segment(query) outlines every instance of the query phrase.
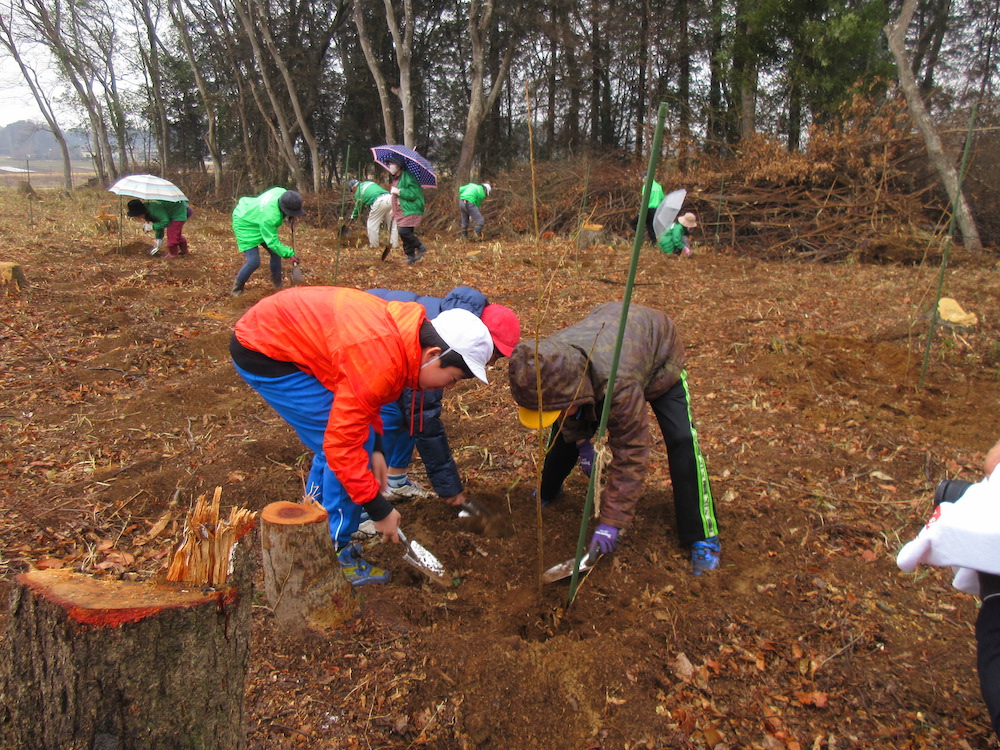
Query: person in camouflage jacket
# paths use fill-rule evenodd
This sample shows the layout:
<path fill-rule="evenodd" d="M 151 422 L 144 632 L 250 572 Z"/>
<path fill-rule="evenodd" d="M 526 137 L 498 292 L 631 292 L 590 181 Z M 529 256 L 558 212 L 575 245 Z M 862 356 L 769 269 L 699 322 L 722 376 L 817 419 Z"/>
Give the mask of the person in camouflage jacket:
<path fill-rule="evenodd" d="M 691 416 L 690 394 L 684 363 L 684 347 L 674 324 L 664 312 L 647 307 L 630 305 L 607 427 L 607 440 L 613 457 L 605 470 L 607 482 L 601 498 L 600 523 L 592 537 L 590 550 L 608 554 L 617 548 L 619 532 L 629 527 L 644 483 L 651 443 L 648 402 L 664 436 L 674 493 L 676 521 L 680 543 L 691 546 L 694 574 L 718 567 L 719 541 L 711 485 Z M 521 343 L 511 354 L 509 366 L 510 387 L 524 425 L 536 429 L 556 424 L 543 469 L 540 500 L 544 506 L 556 498 L 582 451 L 596 433 L 607 389 L 623 303 L 613 302 L 597 306 L 585 319 L 538 342 L 537 362 L 533 342 Z M 541 380 L 541 410 L 536 383 L 536 372 Z"/>

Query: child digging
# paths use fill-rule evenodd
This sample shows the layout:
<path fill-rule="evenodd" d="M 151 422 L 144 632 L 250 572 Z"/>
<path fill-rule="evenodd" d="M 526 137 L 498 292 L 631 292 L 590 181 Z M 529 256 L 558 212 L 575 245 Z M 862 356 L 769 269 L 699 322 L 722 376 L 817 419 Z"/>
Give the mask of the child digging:
<path fill-rule="evenodd" d="M 355 586 L 388 581 L 389 573 L 363 560 L 359 544 L 351 540 L 366 512 L 383 538 L 397 543 L 400 514 L 387 498 L 387 467 L 381 443 L 382 425 L 379 414 L 381 407 L 398 399 L 403 389 L 443 389 L 473 375 L 486 383 L 486 367 L 493 353 L 493 340 L 485 324 L 468 310 L 447 310 L 430 322 L 422 305 L 412 302 L 388 302 L 356 289 L 317 286 L 291 288 L 266 297 L 249 309 L 237 323 L 229 348 L 238 374 L 294 429 L 303 443 L 315 453 L 305 491 L 327 509 L 331 536 L 346 577 Z"/>

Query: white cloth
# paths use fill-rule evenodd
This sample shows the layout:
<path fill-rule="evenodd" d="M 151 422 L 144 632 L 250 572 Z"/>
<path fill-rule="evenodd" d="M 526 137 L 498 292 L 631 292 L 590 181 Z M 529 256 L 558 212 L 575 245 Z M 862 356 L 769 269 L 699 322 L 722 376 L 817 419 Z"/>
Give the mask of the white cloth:
<path fill-rule="evenodd" d="M 956 573 L 951 584 L 959 590 L 976 595 L 980 594 L 977 570 L 1000 575 L 1000 465 L 988 478 L 969 487 L 957 501 L 940 503 L 931 518 L 917 536 L 901 548 L 897 555 L 897 564 L 904 572 L 913 572 L 919 564 L 954 567 Z"/>
<path fill-rule="evenodd" d="M 384 223 L 390 235 L 390 244 L 394 247 L 399 247 L 399 243 L 397 226 L 392 217 L 392 202 L 390 193 L 383 193 L 373 202 L 370 208 L 367 221 L 367 229 L 370 246 L 377 249 L 380 244 L 380 226 Z"/>

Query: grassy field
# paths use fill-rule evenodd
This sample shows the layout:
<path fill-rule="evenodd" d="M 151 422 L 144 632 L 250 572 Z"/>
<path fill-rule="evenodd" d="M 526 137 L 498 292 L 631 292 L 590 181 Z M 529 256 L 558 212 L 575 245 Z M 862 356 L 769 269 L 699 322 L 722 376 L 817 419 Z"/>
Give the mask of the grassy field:
<path fill-rule="evenodd" d="M 63 174 L 63 163 L 58 160 L 30 160 L 0 157 L 0 186 L 16 188 L 23 183 L 29 182 L 35 188 L 58 188 L 62 186 Z M 72 163 L 72 180 L 74 187 L 83 185 L 96 175 L 92 162 L 75 159 Z M 22 171 L 9 172 L 5 169 L 30 170 L 30 175 Z"/>

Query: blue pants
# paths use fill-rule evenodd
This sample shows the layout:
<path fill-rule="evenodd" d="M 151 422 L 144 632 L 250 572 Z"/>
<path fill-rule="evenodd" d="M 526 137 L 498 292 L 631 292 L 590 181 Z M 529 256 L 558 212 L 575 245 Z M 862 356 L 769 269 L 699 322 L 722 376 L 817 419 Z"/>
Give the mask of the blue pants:
<path fill-rule="evenodd" d="M 264 377 L 252 374 L 233 364 L 237 371 L 246 383 L 252 388 L 293 428 L 304 445 L 315 453 L 305 492 L 316 499 L 329 512 L 329 527 L 336 549 L 340 549 L 349 543 L 352 535 L 359 527 L 363 510 L 361 506 L 353 502 L 334 472 L 328 466 L 323 449 L 324 436 L 335 396 L 313 376 L 303 372 L 277 377 Z M 371 430 L 365 447 L 370 459 L 374 446 L 375 433 Z"/>
<path fill-rule="evenodd" d="M 398 401 L 383 406 L 381 410 L 381 417 L 383 424 L 383 445 L 387 466 L 398 468 L 408 467 L 412 461 L 416 440 L 414 436 L 410 434 L 404 411 Z"/>
<path fill-rule="evenodd" d="M 282 257 L 264 245 L 259 245 L 244 251 L 244 264 L 239 271 L 236 277 L 236 283 L 241 289 L 261 264 L 260 246 L 262 246 L 270 254 L 269 269 L 273 284 L 277 289 L 282 287 Z"/>

